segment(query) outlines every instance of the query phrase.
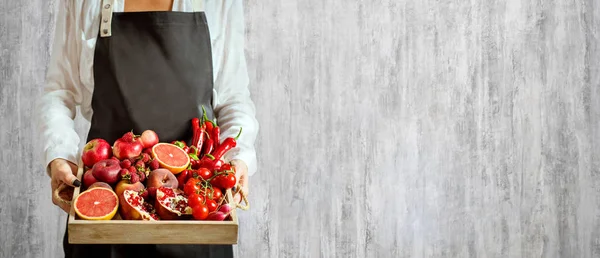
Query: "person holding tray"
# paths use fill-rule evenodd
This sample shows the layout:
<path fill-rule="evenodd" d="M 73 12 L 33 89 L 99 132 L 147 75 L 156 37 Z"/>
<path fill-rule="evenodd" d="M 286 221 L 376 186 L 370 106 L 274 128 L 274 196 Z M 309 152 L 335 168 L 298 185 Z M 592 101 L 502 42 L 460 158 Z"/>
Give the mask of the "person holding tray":
<path fill-rule="evenodd" d="M 92 1 L 59 0 L 52 54 L 47 74 L 47 82 L 38 106 L 40 131 L 45 163 L 53 191 L 63 184 L 78 187 L 81 183 L 76 177 L 81 152 L 79 148 L 82 142 L 75 129 L 74 120 L 77 106 L 85 119 L 92 123 L 86 139 L 102 138 L 111 143 L 128 131 L 154 130 L 163 142 L 190 138 L 190 119 L 202 116 L 204 107 L 209 118 L 217 120 L 221 130 L 222 139 L 236 135 L 243 128 L 235 149 L 230 151 L 228 158 L 236 168 L 237 178 L 244 192 L 248 194 L 248 177 L 257 171 L 254 144 L 259 125 L 255 117 L 255 106 L 250 96 L 249 83 L 244 52 L 244 25 L 243 2 L 239 0 L 99 0 Z M 232 245 L 77 245 L 68 243 L 68 233 L 66 229 L 62 246 L 67 257 L 233 257 Z M 70 208 L 53 197 L 53 202 L 68 213 Z"/>

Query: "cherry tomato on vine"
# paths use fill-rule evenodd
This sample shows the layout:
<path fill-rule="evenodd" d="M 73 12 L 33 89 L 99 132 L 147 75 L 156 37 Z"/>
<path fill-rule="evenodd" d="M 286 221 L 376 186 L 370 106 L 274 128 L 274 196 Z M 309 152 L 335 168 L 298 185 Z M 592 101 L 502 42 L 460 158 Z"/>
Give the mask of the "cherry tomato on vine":
<path fill-rule="evenodd" d="M 221 188 L 226 189 L 230 189 L 234 187 L 236 185 L 237 181 L 237 180 L 234 174 L 232 173 L 228 173 L 226 174 L 222 174 L 215 177 L 215 183 Z"/>
<path fill-rule="evenodd" d="M 184 189 L 183 187 L 184 192 L 187 196 L 191 196 L 192 194 L 196 193 L 201 189 L 200 180 L 196 178 L 189 178 L 187 182 L 185 184 Z"/>
<path fill-rule="evenodd" d="M 193 206 L 192 209 L 192 213 L 193 217 L 197 220 L 203 220 L 207 218 L 209 213 L 209 210 L 207 206 L 203 204 L 198 204 L 200 205 Z"/>
<path fill-rule="evenodd" d="M 205 203 L 205 197 L 199 194 L 193 194 L 188 197 L 188 206 L 193 208 L 194 207 Z"/>
<path fill-rule="evenodd" d="M 205 180 L 208 180 L 214 175 L 212 171 L 206 168 L 200 167 L 196 172 L 198 176 Z"/>
<path fill-rule="evenodd" d="M 206 199 L 206 206 L 208 207 L 209 213 L 217 210 L 218 206 L 217 202 L 216 202 L 213 200 L 208 199 L 207 201 Z"/>

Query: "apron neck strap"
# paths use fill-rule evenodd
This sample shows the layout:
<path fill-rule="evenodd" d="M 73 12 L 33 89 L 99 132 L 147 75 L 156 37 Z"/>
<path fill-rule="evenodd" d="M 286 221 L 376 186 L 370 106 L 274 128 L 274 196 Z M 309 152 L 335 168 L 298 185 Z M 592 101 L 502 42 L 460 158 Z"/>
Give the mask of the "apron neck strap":
<path fill-rule="evenodd" d="M 113 9 L 114 8 L 113 1 L 115 0 L 102 0 L 101 22 L 100 31 L 101 37 L 111 37 L 111 25 Z M 192 0 L 192 6 L 193 12 L 204 12 L 204 0 Z"/>
<path fill-rule="evenodd" d="M 101 18 L 100 33 L 101 37 L 110 37 L 111 35 L 111 25 L 113 8 L 113 0 L 103 0 L 102 3 Z"/>

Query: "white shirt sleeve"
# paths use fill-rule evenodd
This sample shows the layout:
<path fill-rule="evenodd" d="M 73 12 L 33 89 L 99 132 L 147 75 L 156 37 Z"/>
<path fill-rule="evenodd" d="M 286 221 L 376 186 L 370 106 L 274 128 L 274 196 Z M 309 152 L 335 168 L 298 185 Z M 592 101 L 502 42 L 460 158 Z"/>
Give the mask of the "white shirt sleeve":
<path fill-rule="evenodd" d="M 255 117 L 255 106 L 251 98 L 249 87 L 249 81 L 244 50 L 244 37 L 245 29 L 244 20 L 243 1 L 239 0 L 224 1 L 220 0 L 209 3 L 222 5 L 222 13 L 209 15 L 223 15 L 223 23 L 214 25 L 221 26 L 219 35 L 223 38 L 223 46 L 214 46 L 213 55 L 220 55 L 221 63 L 215 68 L 215 77 L 216 103 L 214 109 L 221 132 L 221 141 L 228 137 L 235 137 L 242 127 L 242 133 L 238 139 L 236 148 L 232 149 L 226 156 L 227 160 L 238 159 L 244 161 L 248 167 L 248 175 L 253 175 L 257 170 L 257 160 L 254 144 L 258 133 L 259 125 Z M 211 20 L 222 20 L 217 18 Z"/>
<path fill-rule="evenodd" d="M 53 42 L 50 64 L 46 76 L 46 82 L 42 96 L 37 105 L 38 129 L 41 135 L 41 143 L 44 155 L 43 161 L 46 166 L 46 170 L 49 176 L 49 163 L 56 158 L 62 158 L 77 164 L 79 157 L 78 152 L 80 138 L 75 129 L 74 119 L 76 114 L 76 106 L 81 103 L 82 96 L 79 72 L 79 56 L 80 42 L 77 36 L 77 31 L 73 8 L 73 2 L 69 0 L 59 0 L 57 9 L 55 34 Z"/>

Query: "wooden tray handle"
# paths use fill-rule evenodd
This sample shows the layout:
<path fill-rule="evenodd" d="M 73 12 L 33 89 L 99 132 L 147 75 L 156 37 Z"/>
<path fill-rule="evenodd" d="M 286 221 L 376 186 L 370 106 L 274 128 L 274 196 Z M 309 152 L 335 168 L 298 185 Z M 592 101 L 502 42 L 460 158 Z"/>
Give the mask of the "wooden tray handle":
<path fill-rule="evenodd" d="M 248 210 L 250 207 L 250 205 L 247 199 L 246 195 L 243 190 L 241 185 L 239 184 L 237 184 L 235 188 L 235 193 L 233 193 L 234 198 L 238 193 L 239 193 L 241 197 L 240 203 L 236 203 L 236 208 L 239 208 L 243 210 Z M 241 206 L 242 200 L 245 204 L 245 206 Z"/>
<path fill-rule="evenodd" d="M 56 199 L 62 203 L 67 205 L 71 205 L 71 200 L 65 200 L 65 199 L 61 197 L 60 193 L 68 187 L 71 187 L 65 184 L 62 184 L 54 190 L 54 195 L 55 199 Z"/>

